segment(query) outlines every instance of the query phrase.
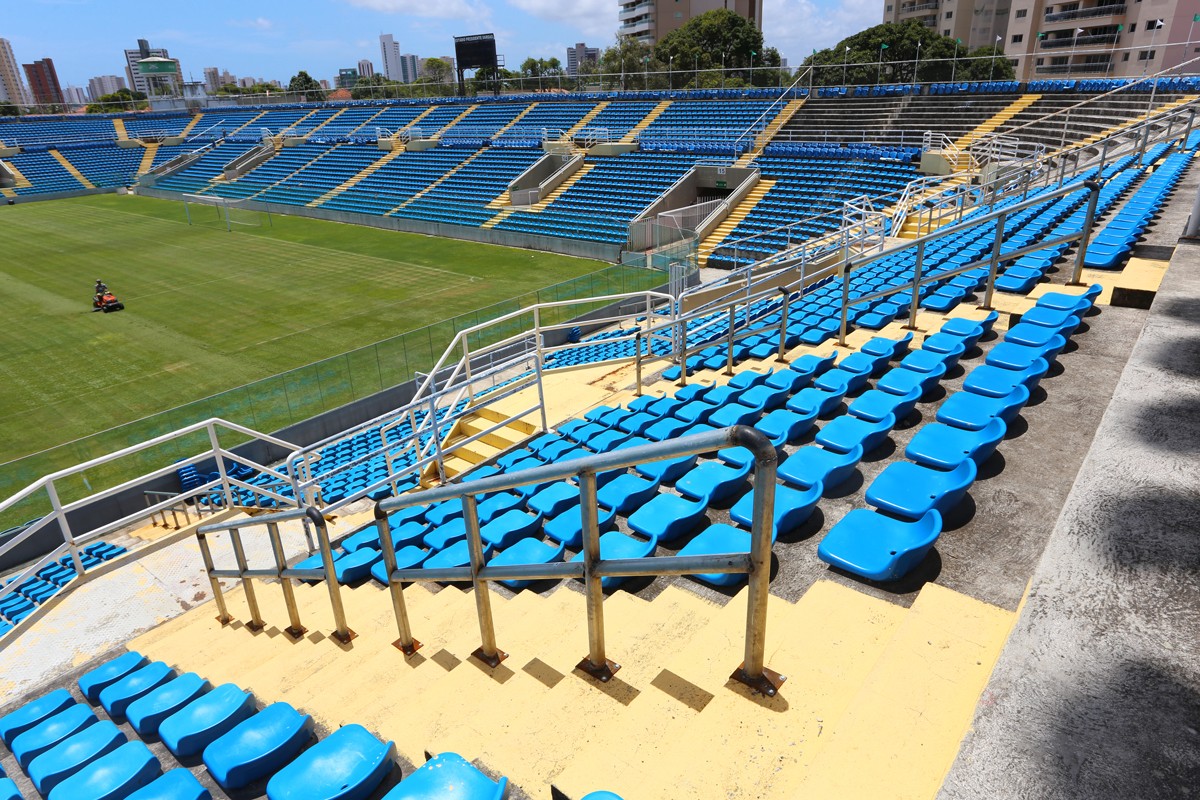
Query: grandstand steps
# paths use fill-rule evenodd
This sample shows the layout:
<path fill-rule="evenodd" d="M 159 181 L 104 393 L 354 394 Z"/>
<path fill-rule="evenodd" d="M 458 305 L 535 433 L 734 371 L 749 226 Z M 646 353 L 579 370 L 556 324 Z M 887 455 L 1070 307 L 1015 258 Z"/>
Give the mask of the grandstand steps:
<path fill-rule="evenodd" d="M 58 149 L 50 149 L 48 152 L 77 180 L 86 188 L 91 189 L 96 188 Z"/>
<path fill-rule="evenodd" d="M 432 113 L 438 106 L 431 105 L 420 113 L 410 122 L 405 125 L 401 130 L 415 126 Z"/>
<path fill-rule="evenodd" d="M 242 125 L 226 133 L 225 135 L 231 135 L 236 134 L 254 125 L 258 120 L 262 118 L 269 112 L 263 111 Z"/>
<path fill-rule="evenodd" d="M 701 267 L 705 266 L 710 256 L 719 246 L 753 210 L 756 206 L 775 185 L 776 181 L 770 179 L 762 178 L 758 183 L 715 229 L 699 245 L 698 262 Z"/>
<path fill-rule="evenodd" d="M 492 138 L 497 138 L 515 126 L 539 104 L 536 102 L 531 103 L 511 121 L 496 131 Z"/>
<path fill-rule="evenodd" d="M 479 107 L 478 104 L 472 104 L 456 117 L 440 129 L 429 138 L 434 140 L 438 140 L 447 132 L 473 112 Z"/>
<path fill-rule="evenodd" d="M 338 144 L 319 153 L 311 159 L 305 162 L 297 164 L 291 173 L 265 187 L 245 199 L 252 199 L 291 179 L 292 174 L 306 168 L 336 151 L 345 145 Z M 255 171 L 252 169 L 238 176 L 238 180 Z M 278 153 L 280 143 L 276 142 L 276 150 Z M 262 162 L 264 164 L 269 163 L 269 160 Z M 282 138 L 277 136 L 276 139 Z"/>
<path fill-rule="evenodd" d="M 640 132 L 647 128 L 651 124 L 668 109 L 672 103 L 668 99 L 660 102 L 639 122 L 624 135 L 619 141 L 623 144 L 631 144 L 637 141 Z"/>
<path fill-rule="evenodd" d="M 316 207 L 352 188 L 360 182 L 405 152 L 402 147 L 388 152 L 377 160 L 343 183 L 307 204 L 307 207 Z"/>
<path fill-rule="evenodd" d="M 510 207 L 501 211 L 494 217 L 481 224 L 481 228 L 489 229 L 493 228 L 501 222 L 517 212 L 518 209 Z"/>
<path fill-rule="evenodd" d="M 380 109 L 374 114 L 358 126 L 349 132 L 349 135 L 355 135 L 360 131 L 361 131 L 387 110 L 386 107 Z"/>
<path fill-rule="evenodd" d="M 34 185 L 27 179 L 15 165 L 8 161 L 4 161 L 4 165 L 8 172 L 10 172 L 15 179 L 14 188 L 29 188 Z"/>
<path fill-rule="evenodd" d="M 334 114 L 322 122 L 305 134 L 306 138 L 311 136 L 346 112 L 349 108 L 341 108 Z"/>
<path fill-rule="evenodd" d="M 180 132 L 178 136 L 184 139 L 193 131 L 200 121 L 202 114 L 195 114 L 192 119 Z"/>
<path fill-rule="evenodd" d="M 115 118 L 112 121 L 116 134 L 117 141 L 128 141 L 130 138 L 123 119 Z"/>
<path fill-rule="evenodd" d="M 317 113 L 319 109 L 313 109 L 302 117 L 289 125 L 285 130 L 289 129 L 302 124 Z M 281 131 L 279 135 L 275 139 L 283 139 L 283 131 Z"/>
<path fill-rule="evenodd" d="M 487 208 L 498 210 L 509 208 L 511 201 L 511 192 L 507 189 L 487 204 Z"/>
<path fill-rule="evenodd" d="M 1143 122 L 1152 116 L 1164 113 L 1196 100 L 1200 95 L 1183 95 L 1177 99 L 1169 101 L 1152 109 L 1148 112 L 1143 113 L 1112 127 L 1073 142 L 1062 149 L 1074 149 L 1088 145 L 1110 136 L 1120 131 L 1134 126 Z"/>
<path fill-rule="evenodd" d="M 543 211 L 592 170 L 597 165 L 585 163 L 572 175 L 564 181 L 539 202 L 527 207 L 511 207 L 502 211 L 495 217 L 484 223 L 481 227 L 488 228 L 495 227 L 498 223 L 515 213 L 539 213 Z"/>
<path fill-rule="evenodd" d="M 947 178 L 921 196 L 914 198 L 910 203 L 911 212 L 906 215 L 905 219 L 898 232 L 894 234 L 897 238 L 911 240 L 918 238 L 918 231 L 928 234 L 928 221 L 922 221 L 920 214 L 922 201 L 929 197 L 937 195 L 947 190 L 969 182 L 971 177 L 961 174 L 956 174 Z M 883 210 L 885 215 L 891 216 L 892 208 Z M 951 224 L 954 220 L 948 217 L 942 224 Z"/>
<path fill-rule="evenodd" d="M 955 147 L 961 151 L 966 151 L 973 143 L 993 133 L 1002 125 L 1041 98 L 1041 94 L 1023 94 L 1008 106 L 979 125 L 973 130 L 959 138 L 955 143 Z"/>
<path fill-rule="evenodd" d="M 760 156 L 767 145 L 804 105 L 806 98 L 790 100 L 776 116 L 757 136 L 751 149 L 745 153 L 735 162 L 735 166 L 740 167 L 748 166 L 756 157 Z"/>
<path fill-rule="evenodd" d="M 470 156 L 448 171 L 439 178 L 388 212 L 389 215 L 404 208 L 422 197 L 440 185 L 469 164 L 476 158 L 483 154 L 486 150 L 477 150 Z"/>
<path fill-rule="evenodd" d="M 16 192 L 9 188 L 0 188 L 0 196 L 3 196 L 7 198 L 15 198 L 18 196 Z"/>
<path fill-rule="evenodd" d="M 145 146 L 142 158 L 137 173 L 138 177 L 145 175 L 151 170 L 160 145 L 157 143 L 150 143 Z"/>
<path fill-rule="evenodd" d="M 563 137 L 558 141 L 565 142 L 571 142 L 579 132 L 589 125 L 602 111 L 610 105 L 610 101 L 601 101 L 577 123 L 565 132 Z"/>
<path fill-rule="evenodd" d="M 522 420 L 515 420 L 490 408 L 478 408 L 470 415 L 460 418 L 443 440 L 442 449 L 447 450 L 472 437 L 482 434 L 478 439 L 463 445 L 443 461 L 447 480 L 514 447 L 537 431 L 536 426 Z M 429 464 L 421 475 L 422 483 L 430 486 L 438 484 L 439 473 L 436 464 Z M 506 423 L 504 426 L 488 433 L 483 433 L 497 423 Z"/>

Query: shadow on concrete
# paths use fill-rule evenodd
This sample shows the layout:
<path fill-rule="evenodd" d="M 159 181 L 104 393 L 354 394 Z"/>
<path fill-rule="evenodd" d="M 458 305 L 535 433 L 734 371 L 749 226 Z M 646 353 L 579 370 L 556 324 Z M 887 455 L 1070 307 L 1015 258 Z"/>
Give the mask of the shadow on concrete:
<path fill-rule="evenodd" d="M 1095 517 L 1087 522 L 1099 533 L 1109 538 L 1105 544 L 1114 561 L 1130 569 L 1153 566 L 1179 578 L 1188 573 L 1200 573 L 1200 495 L 1167 489 L 1159 486 L 1148 486 L 1138 495 L 1111 498 L 1095 511 Z M 1164 574 L 1163 581 L 1168 582 L 1170 577 Z"/>
<path fill-rule="evenodd" d="M 1185 300 L 1181 298 L 1164 298 L 1160 296 L 1155 299 L 1152 309 L 1155 315 L 1164 315 L 1195 323 L 1200 323 L 1200 309 L 1194 300 Z"/>
<path fill-rule="evenodd" d="M 1176 457 L 1200 454 L 1200 398 L 1182 397 L 1172 402 L 1141 405 L 1136 412 L 1136 418 L 1131 432 L 1147 445 Z"/>
<path fill-rule="evenodd" d="M 1152 363 L 1163 369 L 1182 377 L 1195 379 L 1200 377 L 1200 337 L 1180 337 L 1174 340 L 1169 344 L 1160 343 L 1154 348 L 1151 359 Z"/>
<path fill-rule="evenodd" d="M 1113 669 L 1099 684 L 1083 686 L 1057 700 L 1059 717 L 1049 729 L 1053 731 L 1043 749 L 1048 756 L 1040 773 L 1046 782 L 1042 796 L 1061 798 L 1123 798 L 1194 797 L 1200 780 L 1200 693 L 1156 664 L 1132 659 Z"/>

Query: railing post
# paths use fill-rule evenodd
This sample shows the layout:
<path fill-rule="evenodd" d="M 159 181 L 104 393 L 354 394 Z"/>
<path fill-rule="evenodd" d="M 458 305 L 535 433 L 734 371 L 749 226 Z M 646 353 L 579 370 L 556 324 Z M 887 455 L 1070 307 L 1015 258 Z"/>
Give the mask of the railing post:
<path fill-rule="evenodd" d="M 220 478 L 224 491 L 226 502 L 226 509 L 233 508 L 233 496 L 232 489 L 225 469 L 223 457 L 221 456 L 219 442 L 215 428 L 215 424 L 210 422 L 207 426 L 208 437 L 210 442 Z"/>
<path fill-rule="evenodd" d="M 787 348 L 786 343 L 789 318 L 789 314 L 791 293 L 787 286 L 779 288 L 783 296 L 783 304 L 780 328 L 779 350 L 777 356 L 777 362 L 786 364 L 788 360 L 786 357 Z"/>
<path fill-rule="evenodd" d="M 843 285 L 842 294 L 842 303 L 840 313 L 839 346 L 845 347 L 848 325 L 849 287 L 849 277 L 851 273 L 851 263 L 848 259 L 843 262 L 842 275 L 842 281 Z"/>
<path fill-rule="evenodd" d="M 228 612 L 219 580 L 213 573 L 215 568 L 208 542 L 205 534 L 197 532 L 197 540 L 205 568 L 206 573 L 209 578 L 218 612 L 217 621 L 224 626 L 231 622 L 232 618 Z"/>
<path fill-rule="evenodd" d="M 734 375 L 734 353 L 733 355 L 735 333 L 736 317 L 736 305 L 731 305 L 729 309 L 728 331 L 727 344 L 727 361 L 725 375 L 730 376 Z"/>
<path fill-rule="evenodd" d="M 55 517 L 64 541 L 68 548 L 73 565 L 77 575 L 82 576 L 84 572 L 84 566 L 79 556 L 79 551 L 72 533 L 53 480 L 48 480 L 45 487 Z"/>
<path fill-rule="evenodd" d="M 1089 192 L 1087 211 L 1076 257 L 1071 280 L 1068 285 L 1075 286 L 1082 286 L 1081 277 L 1087 251 L 1090 241 L 1101 184 L 1093 179 L 1084 183 Z"/>
<path fill-rule="evenodd" d="M 687 384 L 688 368 L 688 360 L 687 329 L 686 323 L 681 319 L 679 323 L 679 355 L 681 367 L 679 385 L 684 388 Z"/>
<path fill-rule="evenodd" d="M 608 682 L 621 666 L 607 659 L 605 649 L 605 639 L 602 578 L 595 571 L 601 559 L 600 540 L 596 495 L 597 481 L 595 472 L 588 471 L 580 473 L 582 538 L 585 589 L 588 625 L 589 653 L 576 667 L 602 682 Z"/>
<path fill-rule="evenodd" d="M 437 414 L 437 406 L 433 395 L 428 396 L 428 419 L 432 429 L 432 439 L 434 446 L 439 477 L 439 481 L 443 483 L 447 481 L 441 438 L 440 425 Z"/>
<path fill-rule="evenodd" d="M 462 495 L 462 502 L 468 547 L 470 556 L 470 564 L 481 637 L 481 646 L 471 654 L 490 668 L 495 668 L 509 655 L 498 649 L 495 636 L 493 618 L 487 581 L 478 577 L 479 571 L 485 566 L 476 498 L 473 494 Z"/>
<path fill-rule="evenodd" d="M 380 537 L 382 556 L 393 606 L 394 615 L 396 619 L 399 638 L 392 644 L 407 656 L 415 654 L 422 645 L 412 635 L 401 583 L 392 579 L 392 574 L 396 569 L 395 545 L 391 535 L 390 524 L 386 511 L 382 510 L 377 503 L 374 510 L 377 531 Z"/>
<path fill-rule="evenodd" d="M 474 398 L 472 378 L 471 361 L 468 341 L 469 335 L 464 335 L 461 341 L 463 354 L 464 372 L 466 382 L 468 397 L 468 404 L 473 402 Z"/>
<path fill-rule="evenodd" d="M 762 433 L 752 428 L 738 427 L 734 438 L 753 442 L 756 446 L 750 449 L 756 452 L 753 502 L 745 650 L 743 663 L 730 677 L 768 696 L 775 696 L 786 677 L 765 667 L 765 641 L 770 582 L 772 536 L 776 482 L 777 452 Z"/>
<path fill-rule="evenodd" d="M 916 262 L 914 268 L 914 275 L 911 293 L 911 298 L 908 330 L 917 330 L 917 317 L 919 312 L 920 294 L 920 285 L 922 277 L 925 242 L 918 242 L 917 249 Z"/>
<path fill-rule="evenodd" d="M 640 327 L 635 336 L 635 396 L 638 397 L 642 396 L 642 344 L 643 334 Z"/>
<path fill-rule="evenodd" d="M 989 266 L 989 272 L 983 305 L 978 308 L 982 310 L 991 311 L 994 292 L 994 287 L 999 265 L 1007 216 L 1007 212 L 1002 212 L 996 221 L 996 225 L 993 246 Z"/>
<path fill-rule="evenodd" d="M 325 517 L 315 508 L 310 506 L 305 509 L 305 514 L 312 522 L 317 531 L 318 543 L 325 572 L 325 581 L 329 594 L 336 628 L 332 636 L 342 644 L 346 644 L 358 635 L 348 628 L 338 582 Z"/>
<path fill-rule="evenodd" d="M 235 558 L 247 603 L 250 611 L 251 619 L 246 625 L 247 629 L 256 632 L 260 631 L 265 627 L 257 601 L 252 579 L 245 574 L 248 569 L 248 565 L 245 556 L 239 529 L 230 527 L 229 532 Z"/>
<path fill-rule="evenodd" d="M 301 623 L 295 598 L 292 580 L 282 575 L 283 571 L 287 568 L 286 557 L 277 523 L 267 523 L 268 530 L 277 571 L 284 598 L 285 605 L 289 616 L 290 626 L 284 630 L 291 637 L 298 640 L 307 630 Z"/>

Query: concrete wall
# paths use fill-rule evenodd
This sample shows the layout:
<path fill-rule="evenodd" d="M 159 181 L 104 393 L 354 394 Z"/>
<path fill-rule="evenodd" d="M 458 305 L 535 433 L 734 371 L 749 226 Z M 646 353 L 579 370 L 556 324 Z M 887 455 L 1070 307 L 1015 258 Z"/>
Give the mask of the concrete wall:
<path fill-rule="evenodd" d="M 583 157 L 548 153 L 532 165 L 528 169 L 508 185 L 513 201 L 513 205 L 531 205 L 538 202 L 559 186 L 585 164 Z M 521 197 L 520 203 L 516 202 L 518 197 Z"/>
<path fill-rule="evenodd" d="M 21 195 L 16 198 L 2 198 L 4 205 L 11 199 L 13 204 L 42 201 L 101 194 L 116 193 L 115 187 L 89 189 L 81 188 L 77 190 L 27 195 Z"/>

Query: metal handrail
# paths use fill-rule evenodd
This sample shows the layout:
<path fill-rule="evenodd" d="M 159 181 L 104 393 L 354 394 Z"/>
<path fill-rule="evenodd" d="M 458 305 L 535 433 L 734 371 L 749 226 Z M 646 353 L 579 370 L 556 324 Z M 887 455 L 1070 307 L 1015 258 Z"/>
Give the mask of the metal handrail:
<path fill-rule="evenodd" d="M 586 586 L 589 651 L 578 667 L 602 682 L 609 680 L 620 667 L 605 656 L 602 578 L 710 573 L 749 575 L 749 588 L 744 661 L 731 677 L 765 694 L 774 696 L 785 678 L 765 667 L 765 643 L 777 458 L 776 449 L 760 431 L 746 426 L 739 426 L 592 456 L 382 500 L 375 505 L 375 515 L 399 636 L 396 646 L 410 656 L 421 646 L 413 637 L 403 595 L 404 582 L 471 582 L 474 586 L 482 645 L 472 654 L 494 668 L 507 656 L 497 647 L 487 581 L 582 578 Z M 737 446 L 748 448 L 756 457 L 750 553 L 603 560 L 601 556 L 596 493 L 597 474 L 662 459 L 686 456 Z M 581 488 L 582 562 L 486 566 L 477 510 L 476 495 L 577 477 Z M 397 569 L 388 513 L 404 507 L 461 499 L 471 563 L 469 567 L 430 569 Z M 325 521 L 310 508 L 309 519 L 320 529 Z M 332 560 L 326 564 L 326 581 L 332 573 Z"/>

